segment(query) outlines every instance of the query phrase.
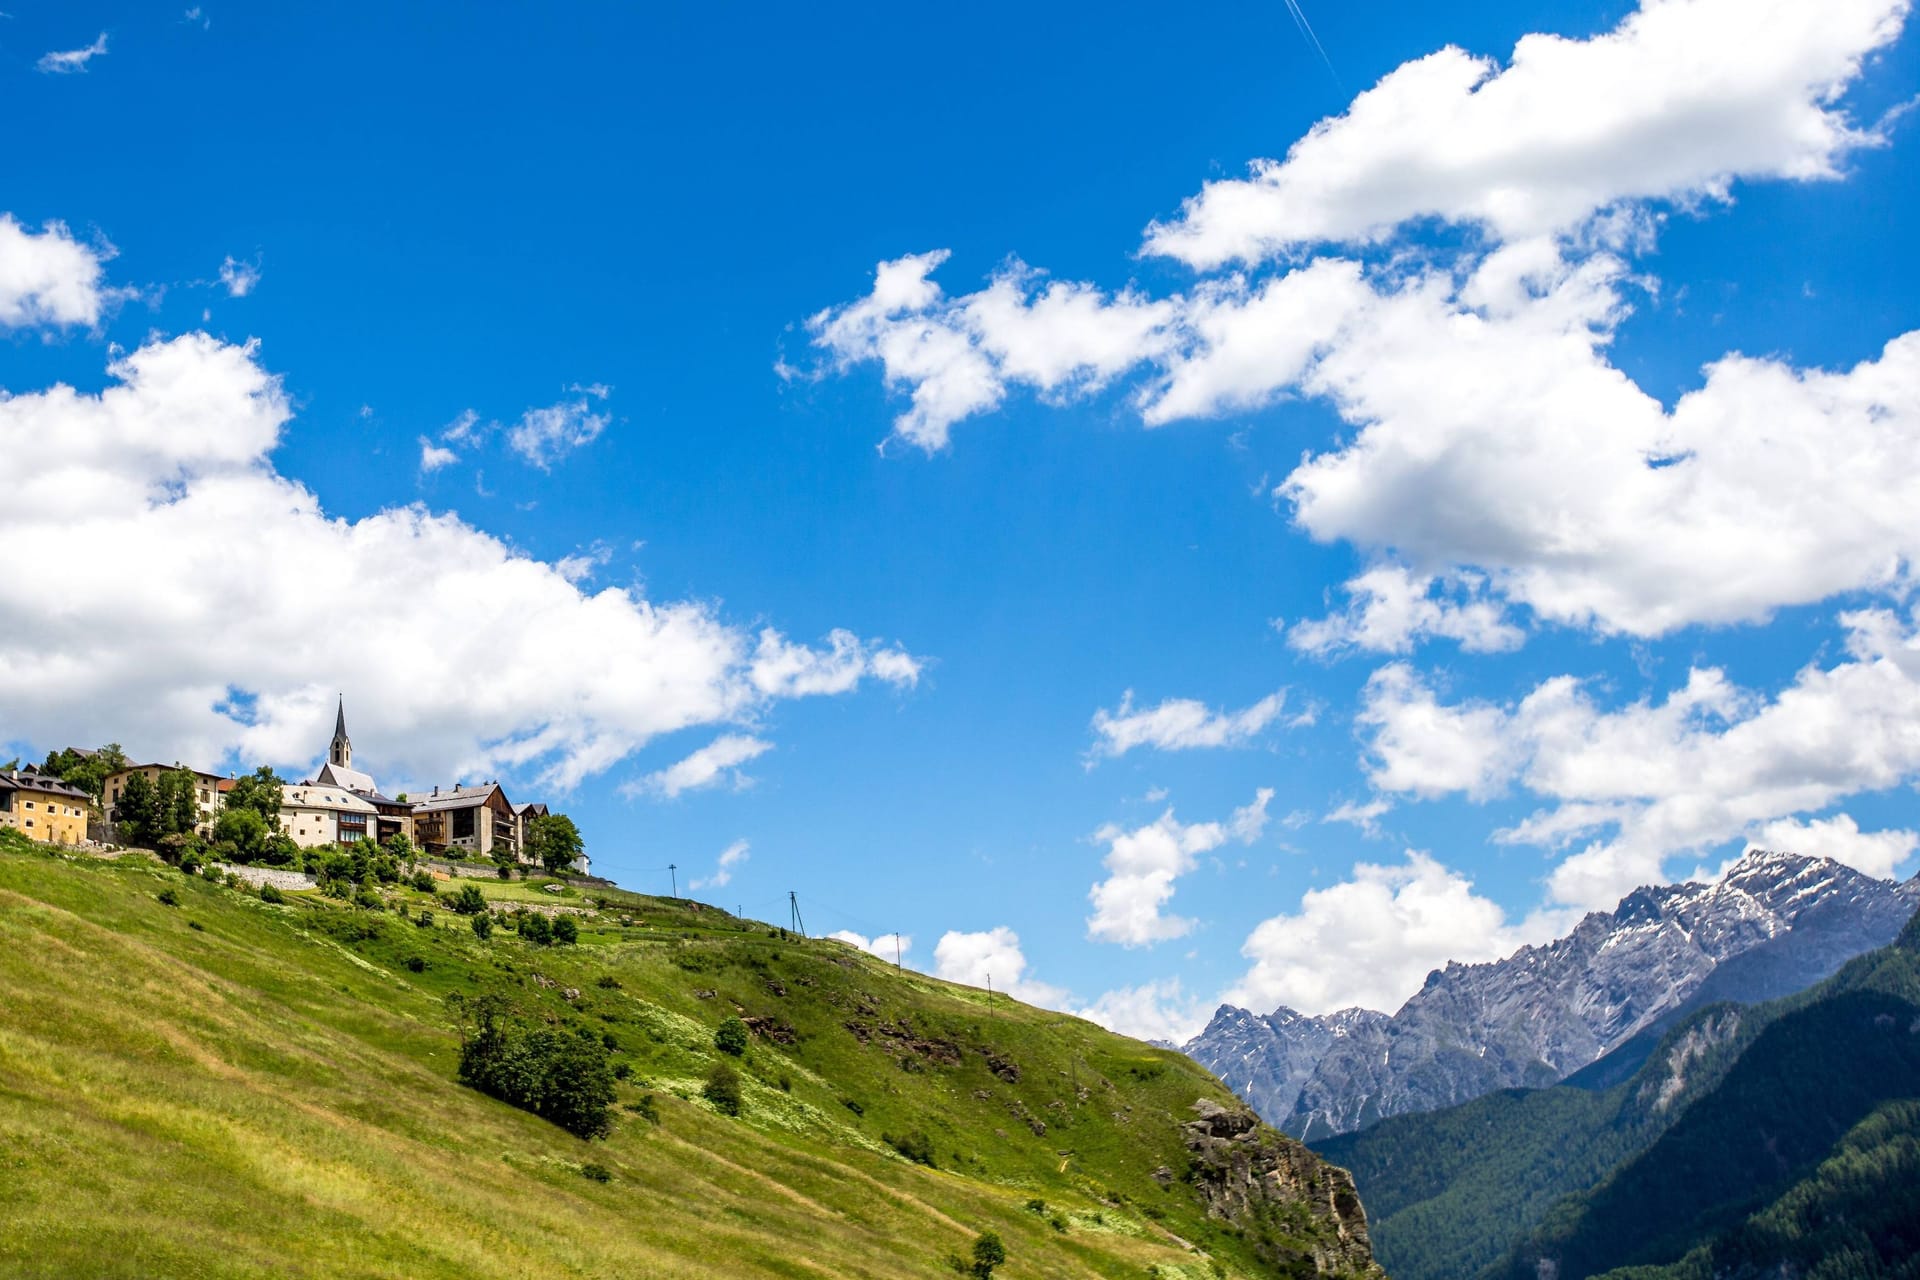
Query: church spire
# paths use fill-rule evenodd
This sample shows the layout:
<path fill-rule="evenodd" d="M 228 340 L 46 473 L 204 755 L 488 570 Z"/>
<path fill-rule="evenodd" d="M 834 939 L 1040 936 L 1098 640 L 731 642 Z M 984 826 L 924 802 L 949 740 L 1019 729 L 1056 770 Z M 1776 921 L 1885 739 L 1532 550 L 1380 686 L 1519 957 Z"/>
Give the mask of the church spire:
<path fill-rule="evenodd" d="M 336 726 L 329 752 L 329 759 L 332 764 L 344 768 L 351 768 L 351 746 L 344 721 L 344 699 L 342 694 L 337 713 Z"/>

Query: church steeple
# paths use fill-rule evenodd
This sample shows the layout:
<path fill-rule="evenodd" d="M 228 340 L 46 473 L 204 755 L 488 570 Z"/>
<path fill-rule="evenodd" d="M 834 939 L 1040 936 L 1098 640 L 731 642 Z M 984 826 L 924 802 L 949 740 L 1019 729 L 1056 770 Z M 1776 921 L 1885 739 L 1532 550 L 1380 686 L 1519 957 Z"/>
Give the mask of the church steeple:
<path fill-rule="evenodd" d="M 342 695 L 337 713 L 336 726 L 330 746 L 329 757 L 330 763 L 338 767 L 351 768 L 351 744 L 347 732 L 344 719 L 344 700 Z"/>

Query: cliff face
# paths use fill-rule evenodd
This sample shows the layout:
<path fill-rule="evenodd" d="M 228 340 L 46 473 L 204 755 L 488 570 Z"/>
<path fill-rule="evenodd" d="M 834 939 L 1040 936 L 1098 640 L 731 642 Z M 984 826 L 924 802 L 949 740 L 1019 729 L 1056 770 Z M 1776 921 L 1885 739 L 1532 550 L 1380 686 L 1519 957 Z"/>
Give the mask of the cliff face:
<path fill-rule="evenodd" d="M 1190 1162 L 1189 1177 L 1212 1214 L 1243 1231 L 1263 1259 L 1298 1275 L 1302 1264 L 1311 1263 L 1313 1275 L 1384 1280 L 1384 1273 L 1374 1262 L 1363 1208 L 1350 1175 L 1261 1123 L 1253 1113 L 1200 1099 L 1192 1107 L 1198 1118 L 1183 1125 Z"/>
<path fill-rule="evenodd" d="M 1800 990 L 1833 973 L 1846 959 L 1891 941 L 1920 904 L 1920 878 L 1900 884 L 1872 879 L 1830 860 L 1755 851 L 1715 885 L 1689 883 L 1635 890 L 1611 913 L 1591 913 L 1566 937 L 1485 965 L 1448 964 L 1392 1017 L 1344 1015 L 1342 1034 L 1300 1024 L 1320 1023 L 1283 1009 L 1265 1020 L 1227 1008 L 1184 1051 L 1211 1068 L 1280 1128 L 1309 1140 L 1354 1131 L 1387 1116 L 1452 1106 L 1500 1088 L 1550 1085 L 1706 999 L 1760 1000 Z"/>

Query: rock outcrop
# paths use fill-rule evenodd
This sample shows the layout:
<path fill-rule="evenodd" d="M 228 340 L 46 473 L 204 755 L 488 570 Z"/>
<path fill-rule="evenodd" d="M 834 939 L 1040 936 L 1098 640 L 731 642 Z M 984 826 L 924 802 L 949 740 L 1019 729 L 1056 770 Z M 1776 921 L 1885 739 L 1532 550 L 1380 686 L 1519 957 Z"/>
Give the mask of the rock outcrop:
<path fill-rule="evenodd" d="M 1190 1158 L 1189 1176 L 1211 1214 L 1243 1232 L 1262 1256 L 1289 1275 L 1303 1274 L 1303 1264 L 1310 1263 L 1314 1276 L 1385 1278 L 1373 1259 L 1364 1210 L 1350 1175 L 1264 1124 L 1249 1110 L 1227 1108 L 1202 1098 L 1191 1108 L 1198 1118 L 1182 1125 Z"/>

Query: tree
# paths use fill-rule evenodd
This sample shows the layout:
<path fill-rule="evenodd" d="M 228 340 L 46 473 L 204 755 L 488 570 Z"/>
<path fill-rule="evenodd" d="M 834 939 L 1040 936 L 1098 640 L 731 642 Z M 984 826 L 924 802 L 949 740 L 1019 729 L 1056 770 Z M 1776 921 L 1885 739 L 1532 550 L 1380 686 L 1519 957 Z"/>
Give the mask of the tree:
<path fill-rule="evenodd" d="M 582 1028 L 554 1028 L 526 1021 L 504 997 L 489 994 L 470 1001 L 449 1001 L 464 1020 L 458 1077 L 462 1083 L 542 1117 L 585 1139 L 605 1136 L 612 1128 L 616 1089 L 608 1051 L 600 1041 Z"/>
<path fill-rule="evenodd" d="M 519 916 L 519 933 L 522 938 L 537 945 L 549 945 L 553 939 L 553 931 L 552 924 L 544 914 L 537 912 L 525 912 Z"/>
<path fill-rule="evenodd" d="M 713 1041 L 716 1049 L 733 1057 L 738 1057 L 745 1053 L 748 1046 L 749 1035 L 747 1027 L 738 1016 L 730 1016 L 719 1025 L 714 1034 Z"/>
<path fill-rule="evenodd" d="M 703 1095 L 721 1113 L 731 1116 L 740 1116 L 743 1104 L 741 1080 L 739 1072 L 723 1061 L 716 1062 L 709 1072 L 703 1087 Z"/>
<path fill-rule="evenodd" d="M 554 919 L 551 926 L 551 934 L 554 944 L 571 945 L 578 942 L 578 925 L 570 915 L 561 915 Z"/>
<path fill-rule="evenodd" d="M 181 767 L 163 772 L 156 787 L 160 836 L 189 834 L 197 827 L 201 819 L 201 811 L 195 795 L 198 779 L 191 770 Z"/>
<path fill-rule="evenodd" d="M 255 861 L 262 852 L 269 834 L 268 822 L 257 809 L 250 807 L 229 807 L 221 812 L 213 826 L 213 840 L 234 862 L 249 863 Z"/>
<path fill-rule="evenodd" d="M 473 916 L 470 922 L 472 930 L 476 936 L 483 941 L 489 939 L 493 930 L 493 923 L 490 913 L 483 913 Z"/>
<path fill-rule="evenodd" d="M 41 770 L 87 792 L 97 804 L 101 801 L 105 778 L 128 767 L 129 761 L 118 743 L 110 743 L 90 753 L 71 748 L 50 752 Z"/>
<path fill-rule="evenodd" d="M 978 1280 L 989 1280 L 995 1268 L 1006 1261 L 1007 1253 L 1001 1238 L 993 1231 L 984 1232 L 975 1242 L 972 1250 L 973 1260 L 970 1273 Z"/>
<path fill-rule="evenodd" d="M 158 792 L 145 773 L 135 773 L 128 778 L 116 807 L 118 829 L 122 839 L 131 844 L 152 847 L 165 832 L 160 828 Z"/>
<path fill-rule="evenodd" d="M 268 830 L 277 829 L 283 794 L 284 781 L 268 766 L 262 765 L 251 774 L 237 779 L 227 796 L 226 810 L 247 809 L 256 812 L 265 822 Z"/>
<path fill-rule="evenodd" d="M 458 915 L 477 916 L 487 912 L 488 902 L 477 886 L 470 883 L 463 886 L 451 900 L 449 905 Z"/>
<path fill-rule="evenodd" d="M 551 814 L 533 817 L 527 824 L 527 853 L 551 873 L 559 874 L 569 867 L 584 851 L 583 839 L 575 823 L 566 814 Z"/>

